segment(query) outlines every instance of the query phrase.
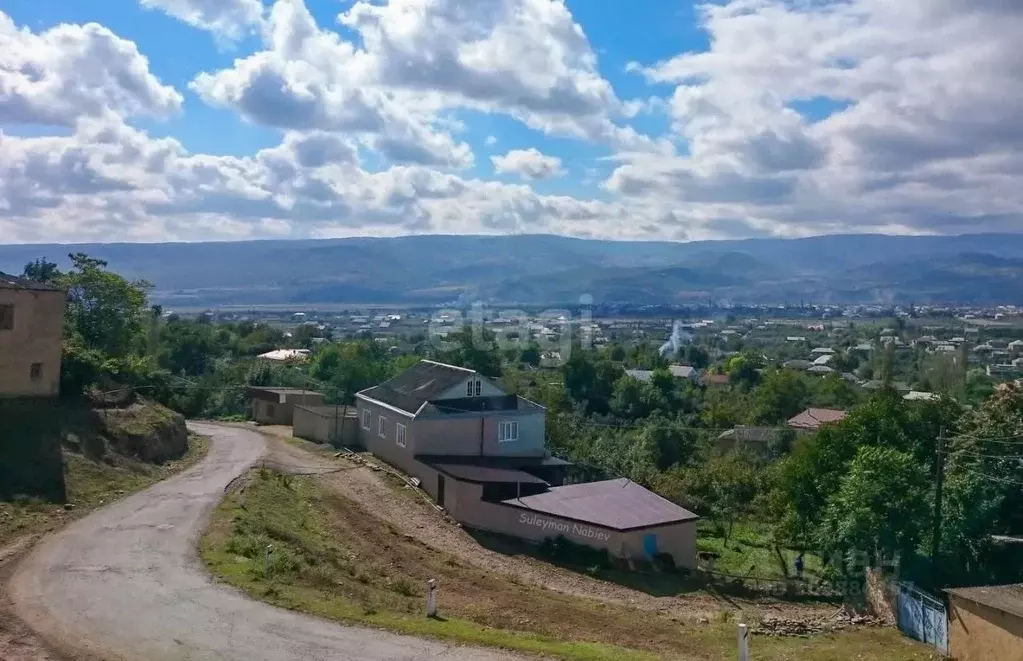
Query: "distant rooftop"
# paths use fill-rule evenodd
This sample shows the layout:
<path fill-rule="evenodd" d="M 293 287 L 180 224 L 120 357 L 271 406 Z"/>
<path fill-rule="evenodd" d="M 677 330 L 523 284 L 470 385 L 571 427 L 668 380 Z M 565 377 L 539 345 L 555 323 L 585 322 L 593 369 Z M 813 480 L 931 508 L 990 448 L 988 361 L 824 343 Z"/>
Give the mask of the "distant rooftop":
<path fill-rule="evenodd" d="M 790 426 L 798 429 L 817 430 L 822 424 L 841 421 L 847 415 L 845 411 L 840 410 L 817 408 L 809 408 L 787 421 Z"/>
<path fill-rule="evenodd" d="M 40 282 L 29 279 L 0 272 L 0 289 L 30 290 L 41 291 L 62 291 L 62 290 L 50 284 Z"/>

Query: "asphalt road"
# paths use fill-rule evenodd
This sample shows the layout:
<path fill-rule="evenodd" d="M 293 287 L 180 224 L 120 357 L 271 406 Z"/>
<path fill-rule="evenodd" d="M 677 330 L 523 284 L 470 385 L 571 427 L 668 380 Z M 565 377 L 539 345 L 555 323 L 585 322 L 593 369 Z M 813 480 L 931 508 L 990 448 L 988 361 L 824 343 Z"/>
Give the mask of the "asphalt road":
<path fill-rule="evenodd" d="M 429 658 L 452 661 L 507 661 L 517 657 L 496 651 L 460 647 L 367 629 L 344 626 L 256 602 L 230 588 L 215 584 L 200 562 L 195 548 L 211 510 L 218 504 L 230 482 L 259 460 L 267 449 L 261 434 L 239 428 L 189 423 L 193 430 L 213 437 L 208 457 L 190 470 L 85 517 L 42 543 L 24 560 L 9 583 L 9 593 L 18 614 L 47 639 L 61 647 L 107 660 L 142 661 L 409 661 Z"/>

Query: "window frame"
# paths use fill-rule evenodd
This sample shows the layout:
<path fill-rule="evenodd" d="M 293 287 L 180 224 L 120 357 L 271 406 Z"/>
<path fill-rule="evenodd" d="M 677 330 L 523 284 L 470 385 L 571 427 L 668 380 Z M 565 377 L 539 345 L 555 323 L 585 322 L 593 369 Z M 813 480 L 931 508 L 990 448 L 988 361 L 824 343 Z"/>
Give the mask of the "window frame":
<path fill-rule="evenodd" d="M 472 379 L 469 379 L 466 383 L 466 397 L 472 397 L 473 395 L 474 388 Z"/>
<path fill-rule="evenodd" d="M 476 398 L 481 396 L 482 388 L 482 382 L 480 379 L 476 379 L 475 382 L 475 394 Z"/>
<path fill-rule="evenodd" d="M 517 442 L 519 439 L 519 422 L 516 420 L 505 420 L 499 421 L 498 436 L 498 443 L 502 443 Z M 511 433 L 513 430 L 514 434 Z"/>
<path fill-rule="evenodd" d="M 407 429 L 405 424 L 400 423 L 396 423 L 396 430 L 395 439 L 397 447 L 406 448 L 407 446 L 407 442 L 406 437 Z"/>
<path fill-rule="evenodd" d="M 0 311 L 7 311 L 7 313 L 0 313 L 0 331 L 13 331 L 15 326 L 15 311 L 16 307 L 13 303 L 9 304 L 5 303 L 0 305 Z"/>
<path fill-rule="evenodd" d="M 382 415 L 378 415 L 378 437 L 382 438 L 386 438 L 386 424 L 387 418 Z"/>
<path fill-rule="evenodd" d="M 42 380 L 43 376 L 43 368 L 44 366 L 42 362 L 35 362 L 30 365 L 30 379 L 33 381 L 37 381 Z"/>
<path fill-rule="evenodd" d="M 372 424 L 372 411 L 365 407 L 362 411 L 362 429 L 367 431 L 371 430 Z"/>

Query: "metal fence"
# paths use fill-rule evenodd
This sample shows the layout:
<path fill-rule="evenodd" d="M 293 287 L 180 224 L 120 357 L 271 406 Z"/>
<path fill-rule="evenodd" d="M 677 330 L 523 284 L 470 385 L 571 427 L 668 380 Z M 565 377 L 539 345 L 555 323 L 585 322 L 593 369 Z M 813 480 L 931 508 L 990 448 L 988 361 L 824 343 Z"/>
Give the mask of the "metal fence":
<path fill-rule="evenodd" d="M 912 583 L 900 582 L 898 586 L 897 619 L 899 629 L 917 640 L 933 646 L 944 655 L 948 655 L 948 621 L 946 607 L 941 601 L 915 587 Z"/>

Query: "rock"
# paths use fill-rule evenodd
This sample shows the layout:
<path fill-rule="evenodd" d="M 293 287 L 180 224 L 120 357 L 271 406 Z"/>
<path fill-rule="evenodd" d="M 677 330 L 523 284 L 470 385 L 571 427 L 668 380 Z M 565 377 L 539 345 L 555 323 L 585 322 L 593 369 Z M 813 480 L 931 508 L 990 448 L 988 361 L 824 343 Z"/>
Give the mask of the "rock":
<path fill-rule="evenodd" d="M 124 409 L 113 409 L 105 411 L 100 417 L 105 426 L 104 433 L 110 440 L 113 447 L 121 454 L 135 457 L 146 462 L 161 463 L 168 460 L 181 457 L 188 450 L 188 434 L 184 417 L 158 404 L 146 402 L 138 402 Z"/>
<path fill-rule="evenodd" d="M 74 503 L 66 503 L 63 505 L 63 509 L 69 511 L 74 509 L 75 507 Z"/>

